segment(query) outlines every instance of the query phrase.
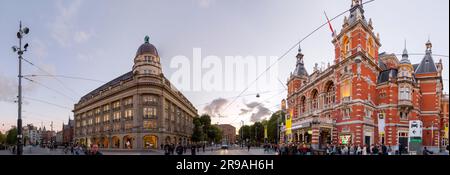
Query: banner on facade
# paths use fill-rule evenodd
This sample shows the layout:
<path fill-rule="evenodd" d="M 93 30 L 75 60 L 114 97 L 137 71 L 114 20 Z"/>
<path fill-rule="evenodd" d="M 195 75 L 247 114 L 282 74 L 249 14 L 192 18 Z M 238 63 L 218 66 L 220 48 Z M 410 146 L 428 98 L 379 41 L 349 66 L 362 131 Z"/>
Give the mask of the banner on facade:
<path fill-rule="evenodd" d="M 289 114 L 286 115 L 286 135 L 288 135 L 292 134 L 292 117 L 293 111 L 291 110 Z"/>
<path fill-rule="evenodd" d="M 267 131 L 267 125 L 264 125 L 264 138 L 267 139 L 268 138 Z"/>
<path fill-rule="evenodd" d="M 447 139 L 449 138 L 449 129 L 447 124 L 445 127 L 445 137 L 444 135 L 445 139 Z"/>
<path fill-rule="evenodd" d="M 415 137 L 422 137 L 422 129 L 423 125 L 422 121 L 418 120 L 411 120 L 413 121 L 409 121 L 409 136 L 410 138 Z"/>

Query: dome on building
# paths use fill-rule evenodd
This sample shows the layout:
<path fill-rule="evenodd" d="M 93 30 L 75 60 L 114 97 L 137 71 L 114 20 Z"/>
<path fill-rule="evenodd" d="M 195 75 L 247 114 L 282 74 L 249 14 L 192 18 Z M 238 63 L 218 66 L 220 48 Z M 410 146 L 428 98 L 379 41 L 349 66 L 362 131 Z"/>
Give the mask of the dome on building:
<path fill-rule="evenodd" d="M 143 54 L 151 54 L 156 56 L 159 57 L 156 47 L 150 43 L 149 42 L 149 38 L 147 35 L 145 38 L 145 43 L 141 45 L 137 51 L 136 56 L 136 57 Z"/>

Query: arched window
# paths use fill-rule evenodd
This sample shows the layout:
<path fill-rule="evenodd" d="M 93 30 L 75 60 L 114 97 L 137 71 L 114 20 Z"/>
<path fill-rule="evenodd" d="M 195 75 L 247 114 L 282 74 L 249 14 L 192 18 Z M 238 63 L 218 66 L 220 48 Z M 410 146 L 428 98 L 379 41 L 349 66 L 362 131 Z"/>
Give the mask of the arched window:
<path fill-rule="evenodd" d="M 347 55 L 350 50 L 350 44 L 349 39 L 346 35 L 343 39 L 343 49 L 344 57 Z"/>

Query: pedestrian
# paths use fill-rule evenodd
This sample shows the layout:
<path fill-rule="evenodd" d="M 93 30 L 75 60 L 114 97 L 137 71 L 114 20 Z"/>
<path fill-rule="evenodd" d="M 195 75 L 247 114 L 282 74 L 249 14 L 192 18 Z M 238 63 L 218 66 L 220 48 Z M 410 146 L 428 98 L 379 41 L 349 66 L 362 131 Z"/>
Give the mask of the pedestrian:
<path fill-rule="evenodd" d="M 196 155 L 196 148 L 195 144 L 192 144 L 191 147 L 191 155 Z"/>
<path fill-rule="evenodd" d="M 166 143 L 164 146 L 164 154 L 166 155 L 170 155 L 170 145 Z"/>
<path fill-rule="evenodd" d="M 367 155 L 367 145 L 363 145 L 365 146 L 362 148 L 362 155 Z"/>
<path fill-rule="evenodd" d="M 382 149 L 382 154 L 384 155 L 388 155 L 388 149 L 387 148 L 383 143 L 381 147 Z"/>
<path fill-rule="evenodd" d="M 94 144 L 91 146 L 91 150 L 90 155 L 104 155 L 97 149 L 99 149 L 97 144 Z"/>
<path fill-rule="evenodd" d="M 362 150 L 361 145 L 358 145 L 357 149 L 356 153 L 357 151 L 357 155 L 362 155 Z"/>
<path fill-rule="evenodd" d="M 423 154 L 424 155 L 431 155 L 434 153 L 426 148 L 428 147 L 424 147 Z"/>
<path fill-rule="evenodd" d="M 354 155 L 355 151 L 355 149 L 354 145 L 351 145 L 349 151 L 349 155 Z"/>
<path fill-rule="evenodd" d="M 389 146 L 388 144 L 388 150 L 387 148 L 388 154 L 388 155 L 392 155 L 392 151 L 393 151 L 390 144 Z"/>
<path fill-rule="evenodd" d="M 74 148 L 72 144 L 71 147 L 71 154 L 74 155 Z"/>
<path fill-rule="evenodd" d="M 204 153 L 205 151 L 205 145 L 207 144 L 203 144 L 202 149 Z"/>
<path fill-rule="evenodd" d="M 183 153 L 183 148 L 180 143 L 176 148 L 176 151 L 178 155 L 182 155 Z"/>
<path fill-rule="evenodd" d="M 250 146 L 251 148 L 250 144 L 247 145 L 248 149 L 248 153 L 250 150 Z"/>

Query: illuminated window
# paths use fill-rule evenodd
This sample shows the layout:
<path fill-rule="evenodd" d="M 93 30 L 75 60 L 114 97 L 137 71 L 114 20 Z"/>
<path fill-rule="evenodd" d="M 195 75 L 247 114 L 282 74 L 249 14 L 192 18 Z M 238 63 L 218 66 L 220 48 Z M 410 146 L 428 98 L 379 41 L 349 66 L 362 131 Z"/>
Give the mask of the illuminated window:
<path fill-rule="evenodd" d="M 121 102 L 117 101 L 113 103 L 113 109 L 119 109 L 120 107 L 120 103 Z"/>
<path fill-rule="evenodd" d="M 343 40 L 343 47 L 344 45 L 343 50 L 344 56 L 346 56 L 350 50 L 350 44 L 349 39 L 346 35 Z"/>
<path fill-rule="evenodd" d="M 143 96 L 143 102 L 146 103 L 154 102 L 158 102 L 158 97 L 153 95 L 147 95 Z"/>
<path fill-rule="evenodd" d="M 346 108 L 344 109 L 343 110 L 343 120 L 347 120 L 350 119 L 351 112 L 351 108 Z"/>
<path fill-rule="evenodd" d="M 145 120 L 143 123 L 144 130 L 145 129 L 152 129 L 156 128 L 156 121 L 152 120 Z"/>
<path fill-rule="evenodd" d="M 109 105 L 105 105 L 104 107 L 103 105 L 103 111 L 106 112 L 104 111 L 109 111 Z"/>
<path fill-rule="evenodd" d="M 152 107 L 144 107 L 143 110 L 143 117 L 146 118 L 152 118 L 156 116 L 157 115 L 157 111 L 156 108 Z"/>
<path fill-rule="evenodd" d="M 351 95 L 351 84 L 350 80 L 345 80 L 341 85 L 341 97 L 342 99 L 347 98 L 349 98 Z"/>
<path fill-rule="evenodd" d="M 109 114 L 105 114 L 103 117 L 103 122 L 108 122 L 110 118 L 109 119 Z"/>
<path fill-rule="evenodd" d="M 133 110 L 131 109 L 127 109 L 129 110 L 125 110 L 125 118 L 126 120 L 130 120 L 133 119 Z"/>
<path fill-rule="evenodd" d="M 120 112 L 115 112 L 113 115 L 113 120 L 115 121 L 119 121 L 121 117 L 120 114 Z"/>

